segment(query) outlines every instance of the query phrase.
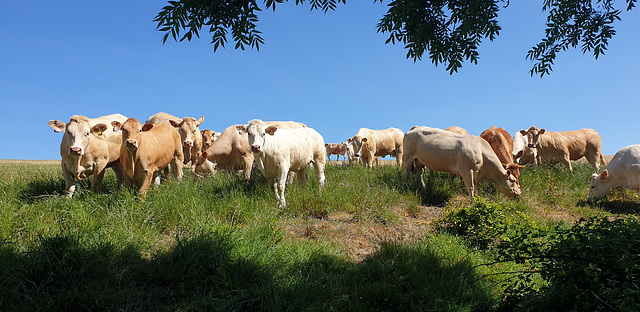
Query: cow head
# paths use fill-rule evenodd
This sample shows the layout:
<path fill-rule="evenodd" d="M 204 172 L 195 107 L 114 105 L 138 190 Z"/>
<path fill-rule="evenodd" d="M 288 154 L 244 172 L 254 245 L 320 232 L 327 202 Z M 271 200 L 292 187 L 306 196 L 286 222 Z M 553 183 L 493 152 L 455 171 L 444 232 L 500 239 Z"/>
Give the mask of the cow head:
<path fill-rule="evenodd" d="M 189 148 L 193 147 L 196 143 L 200 141 L 198 136 L 202 137 L 200 131 L 198 127 L 204 120 L 204 116 L 202 116 L 197 120 L 191 117 L 186 117 L 182 119 L 182 121 L 178 122 L 174 120 L 169 120 L 170 124 L 176 128 L 179 131 L 182 143 L 184 148 Z M 187 161 L 186 157 L 184 161 Z"/>
<path fill-rule="evenodd" d="M 351 146 L 353 150 L 353 156 L 357 158 L 359 158 L 362 154 L 362 149 L 364 145 L 369 140 L 365 137 L 361 137 L 358 135 L 348 139 L 347 141 Z"/>
<path fill-rule="evenodd" d="M 206 129 L 201 131 L 203 145 L 202 147 L 202 151 L 206 150 L 209 146 L 210 147 L 217 138 L 216 133 L 215 131 L 208 129 Z"/>
<path fill-rule="evenodd" d="M 525 167 L 525 166 L 513 163 L 509 163 L 511 164 L 502 164 L 503 168 L 506 170 L 511 172 L 515 177 L 517 179 L 519 178 L 521 169 Z"/>
<path fill-rule="evenodd" d="M 517 178 L 511 171 L 512 170 L 506 170 L 505 177 L 505 183 L 504 187 L 499 188 L 502 193 L 506 196 L 510 198 L 513 198 L 520 197 L 522 193 L 520 187 L 519 182 Z"/>
<path fill-rule="evenodd" d="M 274 135 L 278 128 L 276 126 L 272 126 L 266 127 L 263 121 L 258 119 L 254 119 L 247 124 L 249 125 L 241 125 L 237 126 L 238 131 L 242 134 L 246 132 L 248 136 L 248 142 L 252 152 L 257 153 L 262 152 L 263 150 L 266 134 Z"/>
<path fill-rule="evenodd" d="M 48 122 L 55 132 L 65 132 L 65 139 L 69 141 L 70 145 L 68 152 L 69 155 L 76 156 L 84 155 L 92 137 L 102 135 L 102 132 L 107 131 L 107 125 L 101 123 L 91 126 L 88 118 L 80 115 L 71 116 L 69 123 L 65 124 L 58 120 L 52 120 Z"/>
<path fill-rule="evenodd" d="M 520 130 L 521 134 L 527 137 L 528 147 L 533 148 L 537 147 L 539 140 L 540 135 L 544 134 L 547 131 L 543 128 L 544 129 L 538 129 L 537 127 L 533 126 L 526 131 L 524 130 Z"/>
<path fill-rule="evenodd" d="M 589 199 L 588 197 L 589 202 L 593 202 L 598 200 L 609 194 L 612 190 L 609 184 L 610 180 L 609 173 L 606 169 L 600 174 L 594 173 L 592 176 L 589 192 Z"/>
<path fill-rule="evenodd" d="M 148 131 L 152 129 L 154 125 L 149 123 L 144 125 L 141 124 L 137 119 L 132 117 L 128 119 L 122 124 L 118 121 L 114 121 L 111 123 L 115 130 L 122 130 L 122 141 L 124 145 L 128 150 L 132 151 L 138 149 L 141 142 L 142 133 Z"/>

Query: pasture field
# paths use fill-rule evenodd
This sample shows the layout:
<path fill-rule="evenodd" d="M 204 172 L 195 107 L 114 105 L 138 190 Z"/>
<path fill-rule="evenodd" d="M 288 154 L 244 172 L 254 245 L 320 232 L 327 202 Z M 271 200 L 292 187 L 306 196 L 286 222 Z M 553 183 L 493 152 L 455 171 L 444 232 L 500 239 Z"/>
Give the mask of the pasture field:
<path fill-rule="evenodd" d="M 573 174 L 561 166 L 524 168 L 520 179 L 523 197 L 512 201 L 500 194 L 490 182 L 482 184 L 475 204 L 470 203 L 461 178 L 431 171 L 425 175 L 426 189 L 422 190 L 417 179 L 404 180 L 402 169 L 391 165 L 370 169 L 333 161 L 326 168 L 326 186 L 321 193 L 312 177 L 306 185 L 292 183 L 287 188 L 287 208 L 278 209 L 271 184 L 255 169 L 248 185 L 236 174 L 223 172 L 203 179 L 193 179 L 187 171 L 182 182 L 169 181 L 150 189 L 144 202 L 138 201 L 135 189 L 117 188 L 114 173 L 109 171 L 99 192 L 88 191 L 90 181 L 84 181 L 72 200 L 63 195 L 64 181 L 58 162 L 0 161 L 0 311 L 79 311 L 83 310 L 138 311 L 468 311 L 505 309 L 505 290 L 518 279 L 523 263 L 496 261 L 498 254 L 492 247 L 509 237 L 507 232 L 527 231 L 528 226 L 545 231 L 559 227 L 570 228 L 577 220 L 604 217 L 611 219 L 635 216 L 640 209 L 638 195 L 620 189 L 599 204 L 591 205 L 586 202 L 592 167 L 575 163 Z M 508 226 L 496 226 L 483 221 L 476 227 L 459 227 L 478 206 L 482 210 L 495 207 Z M 546 282 L 534 275 L 532 283 L 543 288 Z"/>

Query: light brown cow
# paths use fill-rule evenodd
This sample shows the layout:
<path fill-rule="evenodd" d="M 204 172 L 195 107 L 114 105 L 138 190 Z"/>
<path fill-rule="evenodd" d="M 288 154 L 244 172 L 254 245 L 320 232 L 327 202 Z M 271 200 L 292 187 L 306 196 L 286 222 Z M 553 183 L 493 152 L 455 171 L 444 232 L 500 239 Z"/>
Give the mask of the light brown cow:
<path fill-rule="evenodd" d="M 464 129 L 458 126 L 454 126 L 446 128 L 444 130 L 460 134 L 468 134 L 468 132 Z"/>
<path fill-rule="evenodd" d="M 340 143 L 326 143 L 325 145 L 327 156 L 330 161 L 330 155 L 337 155 L 337 160 L 339 160 L 339 156 L 342 155 L 345 161 L 346 159 L 347 145 L 344 141 Z"/>
<path fill-rule="evenodd" d="M 413 127 L 404 137 L 404 172 L 405 178 L 409 178 L 409 173 L 418 171 L 423 187 L 425 182 L 422 178 L 425 166 L 431 170 L 451 173 L 461 176 L 468 190 L 470 198 L 473 202 L 474 192 L 483 181 L 492 180 L 503 194 L 511 198 L 520 196 L 521 192 L 518 181 L 510 171 L 504 169 L 500 161 L 488 142 L 479 137 L 471 135 L 462 135 L 436 128 L 422 127 Z"/>
<path fill-rule="evenodd" d="M 577 160 L 583 157 L 593 166 L 596 171 L 599 170 L 600 165 L 607 166 L 601 151 L 602 144 L 600 135 L 594 129 L 587 129 L 559 132 L 546 131 L 544 128 L 539 130 L 534 125 L 526 131 L 521 130 L 521 134 L 526 135 L 529 147 L 536 147 L 538 158 L 538 163 L 546 162 L 553 163 L 563 162 L 572 171 L 571 160 Z"/>
<path fill-rule="evenodd" d="M 202 153 L 203 157 L 216 164 L 216 169 L 231 170 L 242 170 L 246 181 L 248 184 L 254 160 L 254 156 L 249 146 L 246 132 L 241 134 L 237 129 L 237 125 L 232 125 L 224 130 L 217 140 L 214 141 L 211 146 Z M 273 121 L 264 123 L 270 126 L 274 125 L 280 128 L 294 128 L 307 127 L 302 123 L 291 121 Z M 205 164 L 204 160 L 196 160 L 200 163 Z M 207 168 L 201 168 L 203 171 Z"/>
<path fill-rule="evenodd" d="M 368 167 L 373 167 L 374 159 L 377 157 L 383 157 L 390 155 L 396 158 L 397 165 L 401 165 L 402 161 L 403 147 L 403 132 L 397 128 L 390 128 L 382 130 L 373 130 L 365 128 L 360 128 L 357 134 L 353 137 L 348 139 L 348 143 L 351 143 L 354 149 L 354 156 L 361 158 L 364 164 Z"/>
<path fill-rule="evenodd" d="M 49 125 L 56 132 L 64 132 L 60 147 L 61 163 L 62 170 L 65 181 L 65 189 L 68 197 L 72 197 L 76 188 L 75 180 L 83 180 L 89 176 L 94 175 L 91 186 L 91 190 L 100 189 L 106 168 L 112 168 L 116 175 L 117 182 L 119 187 L 123 179 L 122 170 L 119 160 L 119 152 L 122 139 L 120 133 L 116 133 L 107 125 L 113 120 L 118 120 L 123 122 L 128 118 L 120 114 L 113 114 L 92 119 L 79 115 L 72 116 L 67 124 L 58 120 L 49 120 Z"/>
<path fill-rule="evenodd" d="M 205 129 L 201 131 L 202 141 L 202 147 L 201 152 L 203 152 L 212 145 L 213 142 L 218 138 L 220 134 L 215 132 L 215 131 L 209 129 Z"/>
<path fill-rule="evenodd" d="M 509 133 L 504 129 L 499 127 L 492 126 L 488 129 L 487 129 L 481 133 L 480 137 L 486 140 L 494 151 L 505 169 L 510 170 L 517 179 L 520 175 L 520 170 L 525 167 L 514 163 L 513 158 L 513 139 Z"/>
<path fill-rule="evenodd" d="M 159 112 L 148 118 L 146 123 L 156 124 L 164 122 L 168 122 L 178 130 L 180 135 L 182 144 L 183 145 L 184 165 L 191 161 L 191 165 L 192 173 L 195 167 L 196 154 L 202 151 L 202 135 L 199 127 L 204 120 L 204 116 L 202 116 L 197 120 L 192 117 L 185 117 L 181 119 L 167 113 Z"/>
<path fill-rule="evenodd" d="M 135 118 L 129 118 L 123 123 L 116 121 L 112 122 L 113 128 L 122 130 L 122 144 L 120 150 L 120 160 L 123 169 L 125 181 L 128 185 L 140 187 L 138 194 L 144 200 L 147 190 L 154 179 L 154 175 L 159 173 L 164 170 L 166 174 L 170 166 L 173 176 L 179 181 L 182 176 L 183 152 L 180 135 L 174 127 L 167 123 L 147 124 L 143 125 Z"/>

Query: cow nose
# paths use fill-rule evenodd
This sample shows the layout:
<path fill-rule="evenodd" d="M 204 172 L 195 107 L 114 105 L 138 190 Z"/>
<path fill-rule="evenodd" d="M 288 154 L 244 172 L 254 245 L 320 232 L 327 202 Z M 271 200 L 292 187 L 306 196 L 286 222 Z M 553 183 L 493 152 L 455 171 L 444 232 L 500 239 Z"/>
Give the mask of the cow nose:
<path fill-rule="evenodd" d="M 69 153 L 69 154 L 73 154 L 80 155 L 82 154 L 82 148 L 80 147 L 71 147 Z"/>
<path fill-rule="evenodd" d="M 193 142 L 191 141 L 184 141 L 184 146 L 187 147 L 191 147 L 193 146 Z"/>
<path fill-rule="evenodd" d="M 204 144 L 208 147 L 212 145 L 212 143 L 211 142 L 207 142 Z"/>
<path fill-rule="evenodd" d="M 126 144 L 128 146 L 133 147 L 137 147 L 135 148 L 139 147 L 137 145 L 137 141 L 134 139 L 127 139 Z"/>
<path fill-rule="evenodd" d="M 256 145 L 254 145 L 251 147 L 251 151 L 254 152 L 260 152 L 260 146 Z"/>
<path fill-rule="evenodd" d="M 535 147 L 534 144 L 528 144 L 528 147 L 533 148 Z"/>
<path fill-rule="evenodd" d="M 360 154 L 356 153 L 355 155 L 354 153 L 354 157 L 360 157 Z"/>

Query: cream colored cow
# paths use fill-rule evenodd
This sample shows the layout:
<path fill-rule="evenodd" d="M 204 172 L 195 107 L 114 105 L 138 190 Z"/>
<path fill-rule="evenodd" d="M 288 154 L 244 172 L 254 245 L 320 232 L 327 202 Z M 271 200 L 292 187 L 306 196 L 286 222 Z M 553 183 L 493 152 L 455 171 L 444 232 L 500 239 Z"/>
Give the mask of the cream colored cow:
<path fill-rule="evenodd" d="M 352 144 L 354 157 L 361 158 L 363 163 L 368 167 L 373 167 L 374 162 L 376 157 L 383 157 L 390 155 L 396 158 L 397 165 L 402 165 L 403 141 L 403 131 L 397 128 L 390 128 L 382 130 L 373 130 L 366 128 L 360 128 L 357 134 L 353 137 L 348 139 L 348 143 Z"/>
<path fill-rule="evenodd" d="M 590 184 L 589 197 L 589 201 L 594 201 L 602 198 L 610 193 L 618 187 L 623 187 L 640 193 L 640 145 L 631 145 L 618 151 L 602 173 L 598 174 L 594 173 Z"/>

